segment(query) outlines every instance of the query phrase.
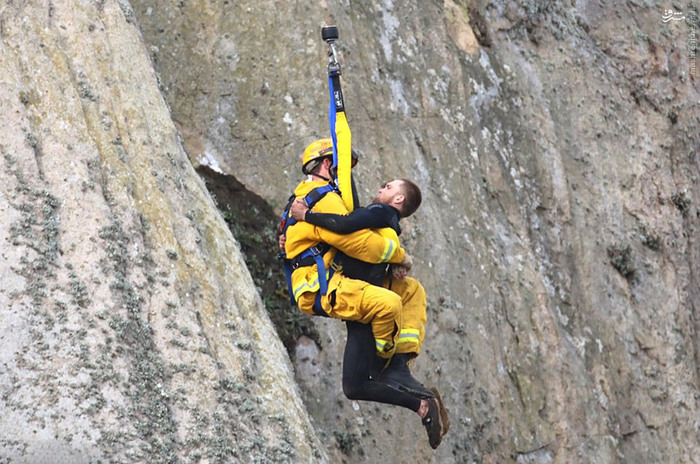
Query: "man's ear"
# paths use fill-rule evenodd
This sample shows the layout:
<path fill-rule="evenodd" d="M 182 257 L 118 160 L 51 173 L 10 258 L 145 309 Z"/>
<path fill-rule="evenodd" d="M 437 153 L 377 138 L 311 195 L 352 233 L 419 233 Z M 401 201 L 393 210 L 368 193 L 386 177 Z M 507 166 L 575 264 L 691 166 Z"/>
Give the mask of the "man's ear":
<path fill-rule="evenodd" d="M 397 206 L 401 207 L 403 204 L 405 200 L 405 195 L 403 194 L 396 194 L 393 199 L 393 203 Z"/>

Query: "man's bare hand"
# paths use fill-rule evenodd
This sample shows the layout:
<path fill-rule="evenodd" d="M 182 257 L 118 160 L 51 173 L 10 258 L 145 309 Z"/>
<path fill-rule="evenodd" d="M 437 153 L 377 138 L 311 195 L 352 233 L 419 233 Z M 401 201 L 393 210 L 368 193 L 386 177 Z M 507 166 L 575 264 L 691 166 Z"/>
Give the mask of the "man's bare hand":
<path fill-rule="evenodd" d="M 398 279 L 404 279 L 407 275 L 409 270 L 404 266 L 395 264 L 391 266 L 391 271 L 394 277 Z"/>
<path fill-rule="evenodd" d="M 280 251 L 284 252 L 285 251 L 286 235 L 284 234 L 280 234 L 278 238 L 278 244 Z"/>
<path fill-rule="evenodd" d="M 296 199 L 292 204 L 290 209 L 290 213 L 293 218 L 297 221 L 304 221 L 304 217 L 309 208 L 305 205 L 301 199 Z"/>

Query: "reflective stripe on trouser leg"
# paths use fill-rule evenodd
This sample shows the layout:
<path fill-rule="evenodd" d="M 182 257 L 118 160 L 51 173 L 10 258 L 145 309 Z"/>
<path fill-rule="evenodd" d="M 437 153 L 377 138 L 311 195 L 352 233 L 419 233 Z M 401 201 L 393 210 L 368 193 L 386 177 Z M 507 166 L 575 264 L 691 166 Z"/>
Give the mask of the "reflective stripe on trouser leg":
<path fill-rule="evenodd" d="M 401 318 L 401 328 L 396 350 L 396 353 L 420 353 L 425 335 L 425 327 L 427 319 L 426 309 L 427 307 L 427 300 L 425 291 L 422 285 L 416 279 L 409 277 L 402 279 L 391 279 L 391 284 L 389 288 L 401 298 L 402 305 Z"/>
<path fill-rule="evenodd" d="M 375 343 L 377 352 L 380 353 L 388 353 L 394 350 L 394 344 L 390 341 L 386 340 L 378 339 L 375 338 Z"/>
<path fill-rule="evenodd" d="M 330 317 L 372 324 L 372 331 L 378 348 L 377 352 L 380 357 L 389 358 L 393 353 L 399 332 L 397 328 L 401 326 L 401 298 L 395 293 L 384 288 L 375 286 L 362 281 L 346 277 L 340 272 L 336 272 L 330 281 L 327 295 L 321 298 L 321 304 Z M 334 305 L 330 305 L 334 299 Z"/>
<path fill-rule="evenodd" d="M 420 342 L 421 331 L 418 329 L 409 329 L 402 329 L 399 334 L 398 343 L 399 345 L 404 344 L 412 344 L 411 351 L 417 347 L 415 346 L 419 346 Z"/>

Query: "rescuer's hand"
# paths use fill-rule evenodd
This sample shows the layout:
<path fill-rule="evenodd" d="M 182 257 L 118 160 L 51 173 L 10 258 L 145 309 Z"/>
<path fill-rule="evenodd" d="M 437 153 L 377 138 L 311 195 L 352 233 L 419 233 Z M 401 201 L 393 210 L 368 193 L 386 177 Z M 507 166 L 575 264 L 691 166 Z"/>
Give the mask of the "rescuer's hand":
<path fill-rule="evenodd" d="M 394 277 L 398 279 L 403 279 L 407 276 L 408 272 L 408 269 L 404 266 L 395 264 L 391 266 L 391 271 Z"/>

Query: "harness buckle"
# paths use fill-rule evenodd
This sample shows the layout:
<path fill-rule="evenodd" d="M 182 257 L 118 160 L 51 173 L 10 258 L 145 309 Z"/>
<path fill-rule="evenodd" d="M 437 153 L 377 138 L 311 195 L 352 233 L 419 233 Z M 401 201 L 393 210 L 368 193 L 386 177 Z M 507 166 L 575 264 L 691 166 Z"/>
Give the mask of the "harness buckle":
<path fill-rule="evenodd" d="M 331 263 L 331 267 L 335 272 L 342 271 L 343 268 L 342 263 L 336 262 L 336 260 L 333 260 Z"/>

